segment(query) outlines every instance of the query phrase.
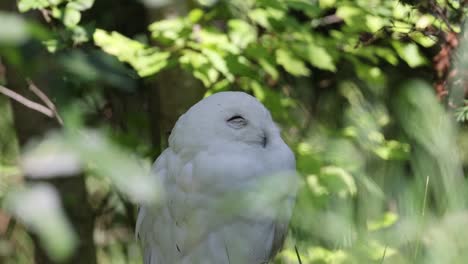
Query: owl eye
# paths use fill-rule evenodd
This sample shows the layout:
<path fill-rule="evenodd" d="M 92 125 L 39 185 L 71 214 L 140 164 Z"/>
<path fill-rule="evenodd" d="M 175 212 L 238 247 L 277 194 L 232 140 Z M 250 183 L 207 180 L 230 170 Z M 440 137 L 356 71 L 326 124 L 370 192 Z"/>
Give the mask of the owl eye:
<path fill-rule="evenodd" d="M 247 124 L 247 120 L 242 117 L 243 116 L 237 115 L 235 115 L 231 117 L 226 121 L 229 126 L 233 128 L 238 129 L 245 127 Z"/>

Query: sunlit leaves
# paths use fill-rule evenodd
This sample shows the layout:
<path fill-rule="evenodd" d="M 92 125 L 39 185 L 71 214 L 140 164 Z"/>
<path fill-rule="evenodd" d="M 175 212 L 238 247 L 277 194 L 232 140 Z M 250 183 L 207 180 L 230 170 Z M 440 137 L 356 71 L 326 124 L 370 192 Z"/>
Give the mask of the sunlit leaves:
<path fill-rule="evenodd" d="M 182 55 L 179 59 L 179 63 L 180 63 L 182 67 L 192 72 L 195 78 L 200 79 L 205 87 L 209 87 L 215 83 L 218 79 L 220 74 L 211 64 L 209 59 L 202 53 L 187 49 L 182 51 Z"/>
<path fill-rule="evenodd" d="M 92 7 L 94 3 L 95 0 L 72 0 L 74 1 L 70 1 L 67 5 L 68 8 L 72 8 L 79 11 L 83 11 L 88 9 Z"/>
<path fill-rule="evenodd" d="M 19 0 L 18 5 L 18 9 L 22 12 L 26 12 L 30 10 L 40 9 L 41 10 L 49 9 L 51 15 L 55 18 L 61 20 L 64 25 L 69 28 L 73 28 L 78 25 L 81 19 L 81 12 L 89 9 L 94 5 L 94 0 L 70 0 L 66 1 L 62 0 Z M 62 4 L 66 2 L 66 5 L 62 5 Z"/>
<path fill-rule="evenodd" d="M 272 53 L 266 48 L 260 45 L 252 45 L 246 49 L 246 55 L 250 58 L 257 60 L 261 68 L 275 80 L 279 79 L 279 72 L 276 64 L 276 60 Z"/>
<path fill-rule="evenodd" d="M 387 141 L 383 140 L 380 144 L 373 149 L 376 154 L 381 158 L 385 160 L 405 160 L 409 157 L 410 149 L 410 145 L 406 143 L 404 143 L 394 140 L 389 140 Z"/>
<path fill-rule="evenodd" d="M 80 21 L 81 17 L 81 13 L 76 9 L 70 7 L 66 7 L 64 13 L 63 18 L 63 22 L 65 26 L 69 27 L 73 27 L 77 25 Z"/>
<path fill-rule="evenodd" d="M 170 19 L 159 21 L 153 23 L 149 26 L 149 30 L 150 30 L 153 38 L 159 41 L 164 44 L 172 44 L 178 40 L 182 35 L 183 30 L 187 31 L 189 29 L 185 27 L 184 19 L 179 18 Z M 184 37 L 187 37 L 188 33 L 186 33 Z M 180 41 L 184 41 L 181 38 Z"/>
<path fill-rule="evenodd" d="M 298 58 L 288 50 L 286 49 L 279 49 L 277 50 L 276 51 L 276 59 L 278 63 L 279 64 L 284 67 L 285 70 L 291 74 L 295 76 L 308 76 L 310 73 L 309 69 L 308 69 L 303 61 Z"/>
<path fill-rule="evenodd" d="M 459 122 L 468 122 L 468 106 L 465 106 L 457 109 L 455 115 L 456 113 L 456 120 Z M 465 104 L 467 104 L 468 105 L 468 100 L 465 100 Z"/>
<path fill-rule="evenodd" d="M 231 20 L 228 22 L 229 30 L 229 36 L 232 42 L 237 46 L 241 48 L 245 48 L 251 43 L 256 41 L 256 31 L 254 27 L 243 20 L 235 19 L 236 20 Z"/>
<path fill-rule="evenodd" d="M 158 72 L 168 65 L 168 60 L 170 56 L 170 53 L 161 51 L 155 47 L 148 47 L 139 42 L 126 37 L 116 32 L 109 33 L 103 30 L 97 29 L 94 34 L 94 42 L 106 52 L 117 57 L 120 61 L 128 63 L 133 66 L 141 77 L 146 77 L 154 74 Z"/>
<path fill-rule="evenodd" d="M 397 52 L 400 57 L 411 67 L 413 68 L 424 65 L 427 63 L 427 59 L 422 55 L 417 45 L 413 43 L 405 44 L 400 43 L 395 41 L 394 43 L 393 41 L 393 46 Z"/>
<path fill-rule="evenodd" d="M 332 71 L 336 71 L 336 67 L 333 61 L 333 59 L 324 47 L 319 46 L 312 42 L 304 43 L 293 44 L 293 47 L 298 55 L 314 66 L 320 69 Z"/>
<path fill-rule="evenodd" d="M 19 0 L 18 3 L 18 8 L 20 12 L 26 12 L 32 9 L 37 9 L 44 8 L 48 7 L 52 5 L 54 1 L 42 0 Z"/>
<path fill-rule="evenodd" d="M 370 220 L 367 221 L 367 227 L 369 231 L 375 231 L 390 227 L 391 226 L 396 223 L 398 219 L 398 215 L 392 212 L 386 212 L 380 219 Z"/>
<path fill-rule="evenodd" d="M 357 187 L 355 182 L 351 174 L 345 170 L 339 167 L 333 166 L 327 166 L 322 168 L 321 169 L 319 175 L 316 176 L 312 175 L 308 177 L 307 181 L 310 187 L 312 187 L 314 192 L 319 195 L 322 194 L 333 194 L 337 195 L 342 198 L 353 196 L 357 193 Z"/>

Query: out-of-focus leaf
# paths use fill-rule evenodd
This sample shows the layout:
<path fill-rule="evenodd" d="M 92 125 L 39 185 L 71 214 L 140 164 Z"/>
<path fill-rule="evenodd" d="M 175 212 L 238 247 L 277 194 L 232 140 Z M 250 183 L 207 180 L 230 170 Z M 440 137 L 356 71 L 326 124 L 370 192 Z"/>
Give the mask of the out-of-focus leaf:
<path fill-rule="evenodd" d="M 30 36 L 30 31 L 29 33 L 27 22 L 21 17 L 12 13 L 2 12 L 0 10 L 0 44 L 19 45 L 27 41 Z"/>
<path fill-rule="evenodd" d="M 153 38 L 165 44 L 171 44 L 179 39 L 183 30 L 187 28 L 185 22 L 182 18 L 173 18 L 171 19 L 167 19 L 155 22 L 149 25 L 149 29 L 151 32 Z"/>
<path fill-rule="evenodd" d="M 284 26 L 284 23 L 288 22 L 288 18 L 286 15 L 285 8 L 284 4 L 278 1 L 277 4 L 270 4 L 274 2 L 268 2 L 269 7 L 263 8 L 257 8 L 250 11 L 248 13 L 249 18 L 257 24 L 269 30 L 273 30 L 274 28 Z"/>
<path fill-rule="evenodd" d="M 321 8 L 329 8 L 334 6 L 336 2 L 336 0 L 319 0 L 319 4 Z"/>
<path fill-rule="evenodd" d="M 106 52 L 117 57 L 120 61 L 128 63 L 136 70 L 141 77 L 146 77 L 157 73 L 168 65 L 168 60 L 170 56 L 170 52 L 163 52 L 155 47 L 150 48 L 139 42 L 128 38 L 116 32 L 109 33 L 101 29 L 97 29 L 93 36 L 95 43 Z"/>
<path fill-rule="evenodd" d="M 331 193 L 336 193 L 341 197 L 354 196 L 357 192 L 357 188 L 354 180 L 351 174 L 341 168 L 333 166 L 329 166 L 327 167 L 323 167 L 320 172 L 319 176 L 319 180 L 324 187 Z"/>
<path fill-rule="evenodd" d="M 381 158 L 385 160 L 404 160 L 408 159 L 410 152 L 410 145 L 405 143 L 403 143 L 393 140 L 388 140 L 390 141 L 386 141 L 381 145 L 377 146 L 374 150 L 377 155 Z"/>
<path fill-rule="evenodd" d="M 248 56 L 253 59 L 258 61 L 258 62 L 264 71 L 268 74 L 276 81 L 279 77 L 279 73 L 277 68 L 276 67 L 276 63 L 274 54 L 270 52 L 265 48 L 263 46 L 257 45 L 251 45 L 245 51 L 247 55 Z"/>
<path fill-rule="evenodd" d="M 29 188 L 21 190 L 11 191 L 6 198 L 6 206 L 9 211 L 35 233 L 38 235 L 41 241 L 51 258 L 58 261 L 66 259 L 74 251 L 76 244 L 76 236 L 72 228 L 66 218 L 61 206 L 59 197 L 56 191 L 53 187 L 42 184 L 40 185 L 35 185 Z"/>
<path fill-rule="evenodd" d="M 237 54 L 239 52 L 239 48 L 232 43 L 229 39 L 228 35 L 227 35 L 216 30 L 199 29 L 196 34 L 191 37 L 198 41 L 201 49 L 207 48 L 214 49 L 221 51 L 224 51 Z"/>
<path fill-rule="evenodd" d="M 167 5 L 172 1 L 170 0 L 140 0 L 144 5 L 150 8 L 159 8 L 163 7 Z"/>
<path fill-rule="evenodd" d="M 326 49 L 322 47 L 310 42 L 311 43 L 307 43 L 297 44 L 293 45 L 296 54 L 306 60 L 311 64 L 316 67 L 320 69 L 332 71 L 336 71 L 336 67 L 333 61 L 333 59 L 330 55 L 326 50 Z"/>
<path fill-rule="evenodd" d="M 229 36 L 232 42 L 239 47 L 243 49 L 253 42 L 256 41 L 256 32 L 255 28 L 248 23 L 242 20 L 238 19 L 233 19 L 228 22 L 229 30 Z"/>
<path fill-rule="evenodd" d="M 356 18 L 363 15 L 363 10 L 362 10 L 355 6 L 349 5 L 341 5 L 343 6 L 339 6 L 336 12 L 336 15 L 344 20 L 347 24 L 352 25 L 359 21 Z M 361 20 L 365 19 L 361 16 Z"/>
<path fill-rule="evenodd" d="M 91 8 L 93 5 L 95 0 L 72 0 L 74 1 L 70 1 L 67 5 L 67 7 L 80 11 L 84 11 Z"/>
<path fill-rule="evenodd" d="M 54 53 L 61 49 L 65 47 L 65 44 L 63 43 L 58 39 L 50 39 L 42 42 L 43 44 L 50 53 Z"/>
<path fill-rule="evenodd" d="M 197 0 L 198 3 L 204 6 L 212 6 L 218 2 L 218 0 Z"/>
<path fill-rule="evenodd" d="M 296 57 L 289 51 L 285 49 L 278 49 L 276 52 L 276 59 L 278 63 L 279 64 L 283 66 L 285 70 L 293 75 L 298 76 L 308 76 L 310 73 L 309 69 L 306 66 L 303 61 L 302 61 Z"/>
<path fill-rule="evenodd" d="M 370 260 L 377 261 L 381 261 L 383 257 L 383 259 L 387 259 L 391 260 L 393 255 L 397 254 L 397 250 L 394 248 L 390 247 L 387 245 L 383 245 L 377 240 L 369 240 L 364 244 L 360 245 L 360 249 L 365 253 Z"/>
<path fill-rule="evenodd" d="M 192 9 L 194 10 L 190 11 L 187 17 L 188 21 L 190 21 L 192 23 L 197 23 L 203 18 L 204 12 L 203 10 L 199 9 Z"/>
<path fill-rule="evenodd" d="M 456 120 L 461 123 L 466 122 L 468 121 L 468 100 L 465 100 L 465 104 L 467 104 L 467 106 L 461 107 L 457 109 L 455 113 L 456 115 Z"/>
<path fill-rule="evenodd" d="M 17 4 L 20 12 L 26 12 L 33 9 L 39 9 L 48 7 L 52 5 L 51 1 L 45 0 L 19 0 Z"/>
<path fill-rule="evenodd" d="M 373 220 L 369 220 L 367 223 L 367 227 L 369 231 L 375 231 L 390 227 L 391 226 L 396 223 L 398 219 L 398 215 L 392 212 L 386 212 L 382 217 L 381 219 Z"/>
<path fill-rule="evenodd" d="M 216 51 L 209 49 L 203 49 L 202 52 L 209 60 L 215 69 L 222 73 L 229 81 L 233 81 L 234 77 L 229 70 L 226 63 L 225 59 Z"/>
<path fill-rule="evenodd" d="M 417 45 L 413 43 L 404 44 L 400 42 L 396 41 L 392 42 L 392 43 L 399 56 L 411 67 L 413 68 L 418 67 L 424 65 L 426 65 L 428 61 L 427 60 L 421 53 Z"/>
<path fill-rule="evenodd" d="M 179 61 L 183 67 L 192 72 L 195 78 L 201 80 L 205 87 L 209 87 L 217 81 L 219 77 L 219 73 L 211 64 L 209 59 L 204 54 L 187 49 L 182 51 L 182 55 L 179 59 Z"/>
<path fill-rule="evenodd" d="M 349 258 L 348 254 L 345 251 L 341 250 L 329 250 L 325 248 L 319 247 L 313 247 L 308 250 L 308 252 L 310 263 L 316 263 L 337 264 L 344 264 Z"/>
<path fill-rule="evenodd" d="M 462 168 L 455 141 L 456 135 L 453 118 L 450 118 L 438 101 L 431 86 L 422 81 L 413 80 L 404 84 L 401 89 L 401 93 L 398 97 L 396 104 L 397 115 L 406 134 L 413 140 L 419 144 L 419 155 L 415 155 L 412 159 L 413 163 L 421 171 L 419 177 L 426 177 L 431 176 L 432 185 L 435 190 L 435 196 L 444 201 L 444 210 L 458 208 L 464 208 L 466 200 L 463 196 L 465 188 Z"/>
<path fill-rule="evenodd" d="M 132 201 L 138 203 L 154 203 L 159 198 L 160 192 L 160 187 L 155 177 L 151 176 L 147 170 L 149 166 L 145 167 L 143 162 L 113 143 L 107 138 L 97 131 L 83 130 L 77 133 L 70 132 L 66 137 L 67 142 L 80 156 L 83 161 L 87 163 L 91 170 L 104 177 L 110 178 L 115 186 Z"/>
<path fill-rule="evenodd" d="M 77 45 L 89 41 L 89 39 L 88 34 L 84 28 L 78 25 L 72 28 L 72 38 L 74 45 Z"/>
<path fill-rule="evenodd" d="M 26 176 L 32 178 L 40 178 L 63 177 L 72 176 L 76 175 L 84 169 L 77 153 L 67 145 L 63 138 L 57 134 L 49 134 L 44 141 L 34 142 L 28 145 L 25 152 L 22 156 L 21 161 L 21 166 Z"/>
<path fill-rule="evenodd" d="M 285 0 L 286 3 L 289 8 L 295 9 L 305 13 L 307 15 L 312 18 L 315 18 L 319 16 L 322 11 L 321 6 L 319 6 L 314 2 L 313 2 L 306 0 Z M 336 1 L 334 0 L 326 0 L 329 1 Z"/>
<path fill-rule="evenodd" d="M 67 8 L 65 8 L 63 19 L 63 21 L 64 25 L 71 28 L 75 26 L 80 22 L 81 18 L 81 14 L 78 10 L 67 6 Z"/>

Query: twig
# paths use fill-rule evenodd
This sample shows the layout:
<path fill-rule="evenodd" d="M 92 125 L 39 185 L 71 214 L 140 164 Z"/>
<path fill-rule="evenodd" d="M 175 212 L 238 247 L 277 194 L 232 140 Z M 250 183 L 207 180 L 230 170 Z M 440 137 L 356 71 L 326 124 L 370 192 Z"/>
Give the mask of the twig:
<path fill-rule="evenodd" d="M 51 110 L 52 110 L 58 122 L 62 125 L 63 125 L 63 121 L 59 114 L 58 113 L 55 104 L 48 98 L 46 94 L 39 89 L 30 79 L 27 79 L 27 81 L 29 88 L 34 94 L 40 98 L 43 103 Z"/>
<path fill-rule="evenodd" d="M 302 262 L 298 249 L 296 244 L 295 247 L 295 251 L 299 264 L 302 264 Z"/>
<path fill-rule="evenodd" d="M 54 112 L 50 109 L 42 105 L 32 101 L 13 91 L 5 87 L 0 85 L 0 93 L 1 93 L 10 98 L 22 104 L 27 107 L 43 114 L 47 116 L 52 118 L 55 116 Z"/>
<path fill-rule="evenodd" d="M 380 263 L 383 264 L 385 259 L 387 248 L 387 246 L 385 246 L 384 251 L 382 256 L 381 261 Z"/>
<path fill-rule="evenodd" d="M 424 221 L 425 212 L 427 200 L 429 184 L 429 176 L 426 177 L 425 190 L 423 200 L 422 210 L 421 214 L 423 218 L 422 220 Z M 418 239 L 416 246 L 415 252 L 414 255 L 414 259 L 416 262 L 420 248 L 420 239 Z M 422 234 L 418 235 L 421 236 L 421 235 Z"/>
<path fill-rule="evenodd" d="M 50 16 L 50 11 L 49 11 L 45 9 L 40 9 L 40 11 L 43 17 L 47 23 L 51 23 L 52 20 Z"/>

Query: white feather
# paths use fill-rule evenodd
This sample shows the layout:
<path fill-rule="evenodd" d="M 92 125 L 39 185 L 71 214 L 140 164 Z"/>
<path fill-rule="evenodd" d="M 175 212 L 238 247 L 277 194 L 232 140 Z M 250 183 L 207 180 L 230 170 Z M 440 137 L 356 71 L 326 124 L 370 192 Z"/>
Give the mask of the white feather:
<path fill-rule="evenodd" d="M 260 264 L 268 262 L 281 247 L 292 212 L 296 190 L 295 158 L 293 154 L 281 138 L 279 132 L 266 108 L 252 96 L 239 92 L 222 92 L 206 98 L 195 105 L 177 121 L 169 140 L 169 146 L 160 156 L 155 163 L 152 171 L 165 191 L 165 200 L 159 205 L 145 205 L 140 208 L 136 229 L 143 248 L 145 264 L 240 263 Z M 241 122 L 241 127 L 229 125 L 227 120 L 240 115 L 246 122 Z"/>

